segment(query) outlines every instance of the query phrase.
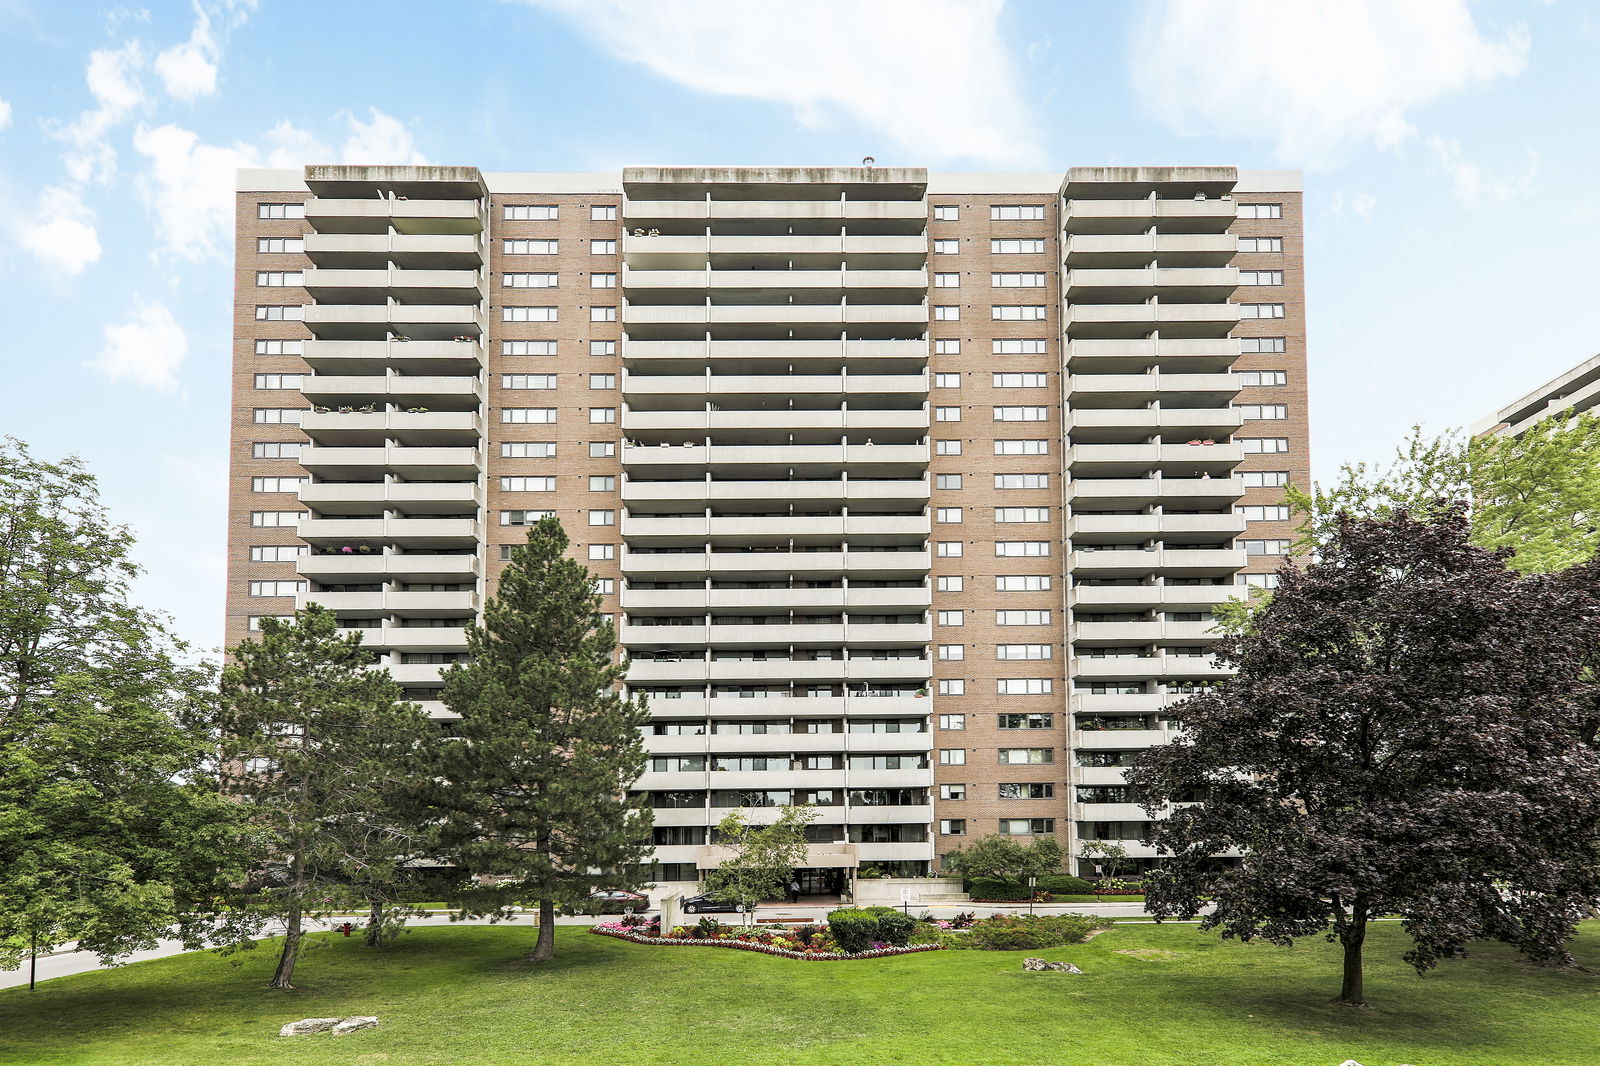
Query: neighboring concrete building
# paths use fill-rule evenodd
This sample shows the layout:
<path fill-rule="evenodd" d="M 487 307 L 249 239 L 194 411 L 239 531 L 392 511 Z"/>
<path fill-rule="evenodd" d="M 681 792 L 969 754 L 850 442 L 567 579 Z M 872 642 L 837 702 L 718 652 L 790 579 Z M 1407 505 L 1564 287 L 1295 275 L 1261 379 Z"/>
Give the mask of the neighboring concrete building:
<path fill-rule="evenodd" d="M 1291 537 L 1282 485 L 1309 477 L 1299 175 L 1216 168 L 1075 168 L 1063 174 L 945 174 L 895 167 L 627 168 L 620 174 L 483 174 L 471 167 L 318 167 L 239 173 L 228 641 L 244 638 L 258 617 L 321 601 L 362 632 L 412 696 L 440 718 L 438 666 L 463 654 L 464 634 L 529 521 L 557 513 L 597 580 L 631 658 L 629 685 L 651 697 L 650 768 L 638 784 L 655 806 L 657 880 L 682 883 L 719 860 L 707 830 L 736 805 L 755 817 L 785 802 L 818 806 L 805 888 L 827 891 L 861 864 L 921 873 L 966 838 L 990 833 L 1124 841 L 1135 856 L 1144 817 L 1120 784 L 1129 755 L 1173 736 L 1164 706 L 1220 672 L 1207 655 L 1211 608 L 1246 584 L 1269 585 Z"/>
<path fill-rule="evenodd" d="M 1519 436 L 1536 423 L 1544 419 L 1570 410 L 1576 413 L 1586 412 L 1600 403 L 1600 356 L 1595 356 L 1546 383 L 1473 425 L 1471 432 L 1478 437 L 1493 435 Z"/>

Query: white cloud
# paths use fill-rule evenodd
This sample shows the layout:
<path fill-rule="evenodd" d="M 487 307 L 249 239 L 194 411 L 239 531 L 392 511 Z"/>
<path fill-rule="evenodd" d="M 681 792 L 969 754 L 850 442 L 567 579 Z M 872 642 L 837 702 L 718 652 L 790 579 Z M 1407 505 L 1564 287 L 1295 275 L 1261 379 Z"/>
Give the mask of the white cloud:
<path fill-rule="evenodd" d="M 51 132 L 69 145 L 63 157 L 70 179 L 79 184 L 109 181 L 116 169 L 116 153 L 107 139 L 111 130 L 134 114 L 147 100 L 138 76 L 145 62 L 142 46 L 136 41 L 130 41 L 116 49 L 101 49 L 91 52 L 84 76 L 97 106 L 79 114 L 71 123 L 51 127 Z"/>
<path fill-rule="evenodd" d="M 1416 131 L 1408 114 L 1436 99 L 1521 73 L 1529 54 L 1529 35 L 1521 24 L 1498 34 L 1486 34 L 1475 24 L 1465 0 L 1346 0 L 1288 3 L 1277 0 L 1163 0 L 1151 7 L 1131 43 L 1130 72 L 1145 107 L 1183 134 L 1273 138 L 1279 159 L 1308 168 L 1329 165 L 1353 145 L 1370 142 L 1392 147 Z"/>
<path fill-rule="evenodd" d="M 156 127 L 139 126 L 134 135 L 134 149 L 150 162 L 138 181 L 139 191 L 158 220 L 165 251 L 194 262 L 224 256 L 233 226 L 235 170 L 254 167 L 290 168 L 309 163 L 425 163 L 410 131 L 398 119 L 372 108 L 365 123 L 346 111 L 341 116 L 347 127 L 347 136 L 337 149 L 285 120 L 270 129 L 261 146 L 240 142 L 229 145 L 205 144 L 194 131 L 169 123 Z"/>
<path fill-rule="evenodd" d="M 57 187 L 48 187 L 41 193 L 34 217 L 21 222 L 18 235 L 21 245 L 47 265 L 74 276 L 101 257 L 102 250 L 94 223 L 94 215 L 75 191 Z"/>
<path fill-rule="evenodd" d="M 215 93 L 220 45 L 211 30 L 211 18 L 197 2 L 195 6 L 195 25 L 188 40 L 164 50 L 155 57 L 154 67 L 168 95 L 181 101 L 190 102 Z"/>
<path fill-rule="evenodd" d="M 1335 191 L 1324 214 L 1338 216 L 1343 214 L 1347 208 L 1363 221 L 1370 221 L 1377 205 L 1377 199 L 1366 192 L 1358 193 L 1347 200 L 1343 192 Z"/>
<path fill-rule="evenodd" d="M 0 131 L 6 128 L 11 124 L 12 118 L 12 107 L 10 103 L 3 98 L 0 98 Z"/>
<path fill-rule="evenodd" d="M 99 355 L 90 365 L 101 371 L 114 383 L 126 379 L 136 385 L 169 392 L 177 385 L 177 372 L 187 355 L 188 345 L 187 336 L 163 303 L 141 303 L 124 322 L 104 326 L 105 343 Z"/>
<path fill-rule="evenodd" d="M 1532 189 L 1538 174 L 1540 159 L 1536 152 L 1529 150 L 1527 154 L 1527 166 L 1518 174 L 1499 173 L 1466 159 L 1459 142 L 1434 136 L 1427 142 L 1439 165 L 1450 179 L 1458 200 L 1468 207 L 1497 206 L 1527 195 Z"/>
<path fill-rule="evenodd" d="M 801 8 L 778 2 L 729 3 L 724 0 L 655 0 L 647 5 L 623 0 L 525 0 L 566 18 L 603 50 L 698 92 L 770 101 L 790 108 L 803 128 L 826 128 L 844 118 L 887 140 L 909 164 L 958 158 L 994 165 L 1038 165 L 1039 136 L 1018 81 L 1015 48 L 1002 39 L 999 24 L 1003 0 L 812 0 Z M 863 154 L 890 155 L 871 140 L 862 140 Z"/>

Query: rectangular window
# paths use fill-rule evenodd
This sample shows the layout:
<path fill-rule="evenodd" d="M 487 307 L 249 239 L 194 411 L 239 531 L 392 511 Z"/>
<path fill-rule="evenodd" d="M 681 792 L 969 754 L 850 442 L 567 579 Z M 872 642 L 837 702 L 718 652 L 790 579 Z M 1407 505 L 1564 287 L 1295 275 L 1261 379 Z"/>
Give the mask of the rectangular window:
<path fill-rule="evenodd" d="M 593 526 L 612 526 L 616 524 L 616 511 L 609 509 L 596 509 L 588 511 L 588 525 Z"/>
<path fill-rule="evenodd" d="M 254 348 L 257 355 L 303 355 L 303 340 L 296 339 L 292 340 L 276 339 L 269 340 L 264 339 L 255 341 Z"/>
<path fill-rule="evenodd" d="M 938 305 L 934 307 L 934 319 L 937 321 L 955 321 L 960 319 L 960 308 L 956 305 Z"/>
<path fill-rule="evenodd" d="M 303 444 L 299 442 L 254 442 L 252 446 L 252 458 L 259 459 L 297 459 Z"/>
<path fill-rule="evenodd" d="M 1283 237 L 1239 237 L 1238 242 L 1238 251 L 1249 253 L 1281 253 L 1283 249 Z"/>
<path fill-rule="evenodd" d="M 303 321 L 303 305 L 257 305 L 255 309 L 255 318 L 259 321 Z"/>
<path fill-rule="evenodd" d="M 282 580 L 280 581 L 252 581 L 248 583 L 248 594 L 253 597 L 282 597 L 293 596 L 305 590 L 306 581 Z"/>
<path fill-rule="evenodd" d="M 262 624 L 263 620 L 269 618 L 287 622 L 291 620 L 293 616 L 283 615 L 250 615 L 247 620 L 247 627 L 250 632 L 258 632 L 262 630 Z"/>
<path fill-rule="evenodd" d="M 598 239 L 590 241 L 590 252 L 594 255 L 615 255 L 617 251 L 617 241 L 614 239 Z"/>
<path fill-rule="evenodd" d="M 943 593 L 952 593 L 964 591 L 964 578 L 960 576 L 941 576 L 936 579 L 936 590 Z"/>
<path fill-rule="evenodd" d="M 502 246 L 504 254 L 527 255 L 557 255 L 559 250 L 559 242 L 554 239 L 503 239 Z"/>
<path fill-rule="evenodd" d="M 963 627 L 964 621 L 963 611 L 959 610 L 937 611 L 937 624 L 942 627 Z"/>
<path fill-rule="evenodd" d="M 1044 455 L 1049 454 L 1049 439 L 1004 439 L 994 441 L 994 454 L 1007 456 L 1024 455 Z"/>
<path fill-rule="evenodd" d="M 1010 678 L 1012 679 L 997 679 L 997 693 L 1001 695 L 1044 695 L 1053 693 L 1053 679 L 1047 678 Z"/>
<path fill-rule="evenodd" d="M 997 541 L 995 545 L 995 557 L 1048 557 L 1050 553 L 1050 541 Z"/>
<path fill-rule="evenodd" d="M 1045 273 L 991 273 L 991 285 L 998 288 L 1029 287 L 1045 287 Z"/>
<path fill-rule="evenodd" d="M 1044 220 L 1045 215 L 1045 209 L 1043 205 L 991 205 L 990 210 L 990 219 L 994 221 Z"/>
<path fill-rule="evenodd" d="M 999 833 L 1003 835 L 1047 835 L 1054 833 L 1054 818 L 1040 818 L 1024 819 L 1010 818 L 999 820 Z"/>
<path fill-rule="evenodd" d="M 1275 203 L 1239 203 L 1236 214 L 1239 219 L 1278 219 L 1282 217 L 1282 205 Z"/>
<path fill-rule="evenodd" d="M 557 408 L 502 408 L 501 413 L 501 423 L 506 424 L 554 424 L 557 420 Z"/>
<path fill-rule="evenodd" d="M 996 305 L 991 308 L 991 319 L 995 321 L 1043 321 L 1047 319 L 1046 307 L 1042 305 Z"/>
<path fill-rule="evenodd" d="M 994 339 L 991 343 L 992 354 L 1001 355 L 1034 354 L 1044 355 L 1048 353 L 1048 341 L 1044 339 Z"/>
<path fill-rule="evenodd" d="M 1287 438 L 1239 438 L 1238 442 L 1242 447 L 1242 454 L 1282 454 L 1289 452 L 1289 442 Z"/>
<path fill-rule="evenodd" d="M 941 541 L 936 543 L 936 557 L 946 558 L 963 557 L 964 542 L 956 541 Z"/>
<path fill-rule="evenodd" d="M 948 836 L 966 835 L 966 819 L 941 819 L 939 823 L 939 834 Z"/>
<path fill-rule="evenodd" d="M 1280 319 L 1285 317 L 1285 304 L 1241 304 L 1239 307 L 1241 320 L 1258 319 Z"/>
<path fill-rule="evenodd" d="M 611 560 L 615 558 L 615 544 L 589 544 L 588 549 L 588 558 L 592 561 L 598 561 Z"/>
<path fill-rule="evenodd" d="M 558 287 L 558 281 L 559 275 L 555 273 L 504 273 L 503 278 L 503 286 L 507 288 L 530 288 L 537 289 Z"/>
<path fill-rule="evenodd" d="M 952 288 L 959 287 L 960 283 L 960 274 L 956 272 L 940 272 L 934 274 L 934 287 L 939 288 Z"/>
<path fill-rule="evenodd" d="M 615 579 L 611 578 L 596 578 L 593 583 L 594 590 L 597 594 L 606 595 L 614 594 L 615 590 Z"/>
<path fill-rule="evenodd" d="M 552 205 L 517 204 L 519 205 L 504 205 L 504 220 L 530 221 L 541 221 L 556 220 L 558 216 L 558 206 Z"/>
<path fill-rule="evenodd" d="M 261 493 L 291 493 L 298 492 L 301 486 L 309 481 L 309 477 L 253 477 L 252 482 L 252 492 Z"/>
<path fill-rule="evenodd" d="M 557 388 L 558 377 L 554 374 L 502 374 L 501 379 L 501 388 L 509 390 L 553 390 Z"/>
<path fill-rule="evenodd" d="M 1238 371 L 1236 375 L 1241 386 L 1282 386 L 1287 384 L 1287 375 L 1285 371 Z"/>
<path fill-rule="evenodd" d="M 1279 286 L 1283 285 L 1283 272 L 1279 270 L 1265 270 L 1261 271 L 1239 271 L 1239 283 L 1242 285 Z"/>
<path fill-rule="evenodd" d="M 964 765 L 966 761 L 966 749 L 939 749 L 938 760 L 941 765 Z"/>
<path fill-rule="evenodd" d="M 939 789 L 939 800 L 964 800 L 966 796 L 966 786 L 962 784 L 940 784 Z"/>
<path fill-rule="evenodd" d="M 1036 254 L 1045 252 L 1045 240 L 1041 238 L 991 238 L 991 254 Z"/>
<path fill-rule="evenodd" d="M 953 422 L 961 420 L 962 410 L 959 406 L 941 406 L 935 408 L 935 421 L 942 422 Z"/>
<path fill-rule="evenodd" d="M 994 509 L 994 519 L 996 523 L 1040 523 L 1049 521 L 1049 509 L 1044 507 L 1004 507 Z"/>
<path fill-rule="evenodd" d="M 259 203 L 258 208 L 258 218 L 278 220 L 283 219 L 299 219 L 304 218 L 304 203 Z"/>
<path fill-rule="evenodd" d="M 551 517 L 555 515 L 554 510 L 502 510 L 500 514 L 500 526 L 525 526 L 534 524 L 546 517 Z"/>
<path fill-rule="evenodd" d="M 963 521 L 963 509 L 959 507 L 936 508 L 936 522 L 947 524 L 959 523 Z"/>
<path fill-rule="evenodd" d="M 959 339 L 941 339 L 934 342 L 934 353 L 944 355 L 955 355 L 960 353 L 960 343 Z"/>
<path fill-rule="evenodd" d="M 1241 515 L 1248 521 L 1286 521 L 1290 518 L 1288 505 L 1242 505 L 1235 507 L 1235 513 Z"/>
<path fill-rule="evenodd" d="M 937 646 L 937 658 L 942 661 L 959 661 L 964 660 L 964 645 L 956 644 L 942 644 Z"/>
<path fill-rule="evenodd" d="M 994 372 L 992 376 L 992 388 L 1048 388 L 1048 374 L 1042 373 Z"/>
<path fill-rule="evenodd" d="M 308 552 L 308 548 L 304 545 L 257 545 L 250 548 L 250 560 L 256 562 L 292 562 Z"/>
<path fill-rule="evenodd" d="M 589 458 L 607 458 L 616 456 L 616 441 L 611 441 L 589 442 Z"/>
<path fill-rule="evenodd" d="M 558 320 L 558 309 L 554 307 L 509 307 L 502 308 L 502 319 L 506 322 L 528 323 L 549 322 L 554 322 Z"/>
<path fill-rule="evenodd" d="M 262 287 L 299 286 L 303 284 L 303 273 L 299 271 L 258 271 L 256 275 L 256 285 Z"/>
<path fill-rule="evenodd" d="M 296 390 L 301 389 L 304 375 L 299 374 L 258 374 L 253 377 L 255 389 L 272 390 Z"/>
<path fill-rule="evenodd" d="M 994 474 L 994 488 L 998 490 L 1015 490 L 1048 489 L 1050 475 L 1046 473 L 1036 473 L 1032 474 Z"/>
<path fill-rule="evenodd" d="M 253 409 L 253 423 L 258 424 L 299 424 L 307 410 L 302 408 L 282 409 L 266 409 Z"/>
<path fill-rule="evenodd" d="M 961 375 L 958 373 L 936 373 L 934 376 L 934 388 L 959 388 L 961 383 Z"/>
<path fill-rule="evenodd" d="M 958 440 L 950 440 L 937 440 L 935 446 L 935 454 L 941 456 L 960 456 L 962 452 L 962 442 Z"/>
<path fill-rule="evenodd" d="M 589 341 L 589 356 L 614 356 L 617 351 L 617 342 L 613 340 Z"/>
<path fill-rule="evenodd" d="M 1019 782 L 1015 783 L 998 783 L 998 798 L 1002 800 L 1034 800 L 1054 798 L 1054 784 L 1047 782 L 1038 783 Z"/>
<path fill-rule="evenodd" d="M 960 251 L 960 241 L 957 239 L 937 239 L 933 241 L 933 248 L 934 254 L 958 254 Z"/>
<path fill-rule="evenodd" d="M 1282 420 L 1287 418 L 1287 405 L 1279 404 L 1235 404 L 1235 409 L 1239 411 L 1243 420 Z"/>
<path fill-rule="evenodd" d="M 1041 712 L 1022 712 L 1020 713 L 1002 713 L 997 715 L 997 727 L 1001 729 L 1047 729 L 1053 727 L 1053 714 Z"/>
<path fill-rule="evenodd" d="M 1282 337 L 1244 337 L 1240 339 L 1240 354 L 1261 354 L 1282 353 L 1286 351 L 1286 339 Z"/>
<path fill-rule="evenodd" d="M 616 408 L 603 407 L 605 408 L 590 408 L 588 414 L 588 420 L 590 424 L 607 424 L 616 422 Z"/>
<path fill-rule="evenodd" d="M 1265 589 L 1276 589 L 1279 585 L 1280 575 L 1275 573 L 1269 574 L 1237 574 L 1237 584 L 1241 586 Z"/>
<path fill-rule="evenodd" d="M 1049 420 L 1049 408 L 1042 406 L 998 406 L 993 408 L 993 420 L 1003 422 L 1041 422 Z"/>
<path fill-rule="evenodd" d="M 593 322 L 614 322 L 617 318 L 617 308 L 614 306 L 596 306 L 590 308 L 590 320 Z"/>
<path fill-rule="evenodd" d="M 1000 626 L 1043 626 L 1051 624 L 1051 610 L 996 610 L 995 615 L 995 625 Z"/>
<path fill-rule="evenodd" d="M 250 518 L 251 526 L 257 528 L 294 528 L 307 512 L 299 511 L 252 511 Z"/>
<path fill-rule="evenodd" d="M 965 694 L 964 679 L 940 679 L 938 683 L 938 695 L 959 696 Z"/>
<path fill-rule="evenodd" d="M 557 356 L 557 342 L 553 340 L 502 340 L 502 354 L 509 356 Z"/>
<path fill-rule="evenodd" d="M 591 374 L 589 377 L 589 389 L 613 389 L 617 387 L 616 383 L 617 379 L 615 374 Z"/>
<path fill-rule="evenodd" d="M 594 273 L 590 275 L 590 288 L 615 288 L 617 285 L 617 274 L 613 273 Z"/>
<path fill-rule="evenodd" d="M 588 491 L 593 492 L 612 492 L 616 490 L 616 475 L 591 475 L 588 480 Z"/>
<path fill-rule="evenodd" d="M 959 207 L 954 205 L 938 205 L 933 207 L 933 218 L 937 221 L 955 221 L 959 220 Z"/>
<path fill-rule="evenodd" d="M 591 217 L 591 221 L 615 221 L 617 218 L 617 207 L 614 205 L 595 205 L 590 208 Z"/>
<path fill-rule="evenodd" d="M 515 492 L 556 492 L 556 478 L 552 476 L 503 476 L 499 478 L 500 491 Z"/>
<path fill-rule="evenodd" d="M 510 458 L 556 458 L 556 442 L 501 442 L 500 447 L 500 456 Z"/>
<path fill-rule="evenodd" d="M 1049 644 L 998 644 L 996 648 L 996 659 L 1002 661 L 1039 661 L 1053 659 L 1053 646 Z"/>
<path fill-rule="evenodd" d="M 1027 592 L 1050 591 L 1052 587 L 1052 579 L 1050 575 L 996 575 L 995 580 L 995 589 L 999 592 Z"/>
<path fill-rule="evenodd" d="M 1238 474 L 1245 488 L 1285 487 L 1288 482 L 1288 471 L 1243 471 Z"/>
<path fill-rule="evenodd" d="M 1246 556 L 1260 556 L 1264 555 L 1279 556 L 1288 554 L 1289 543 L 1288 539 L 1265 539 L 1263 540 L 1241 540 L 1236 543 L 1244 549 Z"/>
<path fill-rule="evenodd" d="M 962 487 L 962 474 L 937 474 L 935 480 L 936 488 L 943 490 L 960 490 Z"/>
<path fill-rule="evenodd" d="M 998 762 L 1003 765 L 1037 765 L 1054 763 L 1054 751 L 1050 748 L 1003 748 L 998 750 Z"/>

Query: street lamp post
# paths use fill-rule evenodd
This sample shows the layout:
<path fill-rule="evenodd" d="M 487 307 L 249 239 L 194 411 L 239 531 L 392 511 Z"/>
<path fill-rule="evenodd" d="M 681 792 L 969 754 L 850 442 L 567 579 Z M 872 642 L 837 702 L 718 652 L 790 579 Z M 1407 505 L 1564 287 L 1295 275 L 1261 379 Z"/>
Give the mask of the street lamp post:
<path fill-rule="evenodd" d="M 1037 879 L 1036 875 L 1029 875 L 1027 881 L 1029 892 L 1029 913 L 1032 917 L 1034 913 L 1034 899 L 1036 894 L 1035 887 L 1037 883 Z"/>

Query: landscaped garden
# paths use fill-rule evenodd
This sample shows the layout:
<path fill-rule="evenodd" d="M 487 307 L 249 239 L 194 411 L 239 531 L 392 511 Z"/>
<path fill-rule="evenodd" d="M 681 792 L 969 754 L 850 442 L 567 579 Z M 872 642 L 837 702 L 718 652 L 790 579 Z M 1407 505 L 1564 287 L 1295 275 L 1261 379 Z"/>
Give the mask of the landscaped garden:
<path fill-rule="evenodd" d="M 1223 942 L 1188 925 L 1118 924 L 1086 943 L 1036 953 L 1080 965 L 1083 976 L 1022 971 L 1026 951 L 940 951 L 817 966 L 740 951 L 658 949 L 562 927 L 554 961 L 530 965 L 531 931 L 524 926 L 418 928 L 379 952 L 352 938 L 316 936 L 296 992 L 265 990 L 277 953 L 271 942 L 239 959 L 196 954 L 0 992 L 0 1062 L 44 1066 L 277 1066 L 281 1064 L 431 1066 L 462 1063 L 663 1066 L 741 1064 L 958 1064 L 1332 1066 L 1352 1058 L 1368 1066 L 1592 1066 L 1600 976 L 1533 965 L 1502 946 L 1488 943 L 1420 978 L 1398 958 L 1409 942 L 1395 924 L 1385 923 L 1370 936 L 1368 991 L 1372 1011 L 1330 1004 L 1338 948 L 1310 938 L 1291 949 Z M 379 1028 L 342 1036 L 277 1037 L 280 1024 L 309 1016 L 379 1015 Z M 1589 922 L 1573 947 L 1582 965 L 1600 970 L 1600 925 Z"/>

